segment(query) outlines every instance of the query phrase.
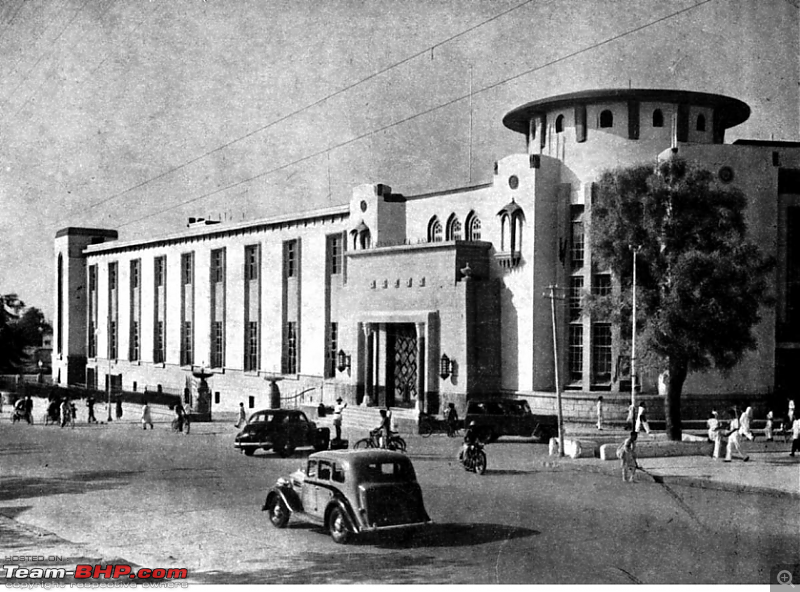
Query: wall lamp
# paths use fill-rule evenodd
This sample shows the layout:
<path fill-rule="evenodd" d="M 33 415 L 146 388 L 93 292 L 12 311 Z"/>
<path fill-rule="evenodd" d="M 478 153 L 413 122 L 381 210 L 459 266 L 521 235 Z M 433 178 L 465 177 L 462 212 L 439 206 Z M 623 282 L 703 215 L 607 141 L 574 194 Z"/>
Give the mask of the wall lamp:
<path fill-rule="evenodd" d="M 440 369 L 439 376 L 444 380 L 448 378 L 452 374 L 454 365 L 454 361 L 449 359 L 446 354 L 442 354 L 440 361 Z"/>
<path fill-rule="evenodd" d="M 351 368 L 351 356 L 346 354 L 341 348 L 337 355 L 337 368 L 339 372 L 343 372 Z"/>

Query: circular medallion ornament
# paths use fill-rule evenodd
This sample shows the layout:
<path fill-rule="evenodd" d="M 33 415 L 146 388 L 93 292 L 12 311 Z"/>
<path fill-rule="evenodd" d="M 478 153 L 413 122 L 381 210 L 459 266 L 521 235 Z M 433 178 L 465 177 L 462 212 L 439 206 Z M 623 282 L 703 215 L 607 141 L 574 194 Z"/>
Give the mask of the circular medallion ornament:
<path fill-rule="evenodd" d="M 360 208 L 362 212 L 365 212 L 367 209 L 368 205 L 366 201 L 362 200 L 360 204 Z"/>
<path fill-rule="evenodd" d="M 516 190 L 518 188 L 519 184 L 519 180 L 517 176 L 515 175 L 511 175 L 513 176 L 510 176 L 508 181 L 509 185 L 512 190 Z"/>
<path fill-rule="evenodd" d="M 724 183 L 730 183 L 734 178 L 734 172 L 732 168 L 728 166 L 724 166 L 719 169 L 718 176 L 720 180 Z"/>

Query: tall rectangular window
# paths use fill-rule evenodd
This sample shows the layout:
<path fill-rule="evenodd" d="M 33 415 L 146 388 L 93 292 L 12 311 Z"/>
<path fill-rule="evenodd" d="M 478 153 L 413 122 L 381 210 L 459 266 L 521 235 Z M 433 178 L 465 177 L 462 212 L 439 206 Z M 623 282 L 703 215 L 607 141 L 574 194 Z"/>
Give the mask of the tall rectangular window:
<path fill-rule="evenodd" d="M 259 245 L 253 245 L 245 247 L 245 280 L 248 281 L 257 280 L 259 276 Z"/>
<path fill-rule="evenodd" d="M 245 371 L 254 371 L 258 370 L 259 364 L 259 326 L 258 322 L 250 321 L 246 325 L 246 338 L 245 361 Z"/>
<path fill-rule="evenodd" d="M 285 263 L 286 277 L 295 277 L 297 274 L 297 240 L 292 240 L 290 241 L 286 241 L 285 246 Z"/>
<path fill-rule="evenodd" d="M 259 356 L 260 348 L 260 300 L 261 296 L 260 287 L 260 245 L 245 245 L 244 258 L 244 303 L 245 307 L 244 314 L 245 339 L 244 346 L 244 371 L 258 371 L 260 364 Z"/>
<path fill-rule="evenodd" d="M 108 355 L 109 359 L 118 359 L 118 334 L 117 330 L 118 326 L 118 265 L 115 261 L 108 264 L 108 303 L 109 307 L 108 312 Z"/>
<path fill-rule="evenodd" d="M 153 359 L 154 363 L 164 363 L 166 360 L 166 256 L 159 256 L 154 258 L 154 344 Z"/>
<path fill-rule="evenodd" d="M 223 324 L 219 321 L 212 322 L 212 340 L 211 363 L 211 367 L 219 368 L 224 366 L 224 343 Z"/>
<path fill-rule="evenodd" d="M 568 299 L 569 321 L 575 321 L 581 318 L 582 311 L 582 302 L 584 279 L 582 276 L 571 276 L 570 281 Z"/>
<path fill-rule="evenodd" d="M 568 342 L 568 369 L 570 382 L 578 382 L 582 381 L 583 375 L 583 326 L 578 324 L 569 325 Z"/>
<path fill-rule="evenodd" d="M 137 259 L 130 262 L 130 311 L 129 354 L 129 360 L 137 362 L 140 358 L 140 334 L 141 304 L 141 260 Z"/>
<path fill-rule="evenodd" d="M 584 263 L 584 248 L 585 244 L 583 214 L 583 206 L 573 206 L 572 213 L 570 251 L 570 264 L 573 269 L 578 269 L 583 267 Z"/>
<path fill-rule="evenodd" d="M 341 234 L 327 236 L 327 251 L 329 259 L 329 267 L 331 275 L 336 275 L 342 273 L 343 265 L 343 238 Z"/>
<path fill-rule="evenodd" d="M 211 349 L 210 356 L 212 368 L 222 368 L 225 364 L 225 337 L 226 289 L 226 253 L 225 248 L 211 250 L 210 272 L 211 310 Z"/>
<path fill-rule="evenodd" d="M 181 340 L 180 361 L 181 365 L 190 365 L 194 363 L 193 349 L 194 337 L 193 325 L 194 313 L 194 253 L 183 253 L 181 256 Z"/>
<path fill-rule="evenodd" d="M 97 334 L 98 312 L 97 270 L 97 265 L 92 265 L 88 267 L 88 281 L 89 291 L 87 304 L 88 308 L 87 315 L 88 319 L 87 334 L 87 356 L 94 359 L 97 355 Z"/>
<path fill-rule="evenodd" d="M 611 323 L 593 323 L 592 328 L 592 347 L 593 383 L 610 383 L 612 371 L 612 344 Z"/>
<path fill-rule="evenodd" d="M 326 359 L 325 361 L 326 377 L 335 377 L 336 373 L 337 356 L 338 348 L 338 323 L 334 322 L 329 323 L 328 340 L 326 351 Z"/>
<path fill-rule="evenodd" d="M 297 374 L 297 324 L 294 322 L 288 322 L 286 325 L 286 354 L 284 358 L 284 366 L 282 370 L 284 374 Z"/>

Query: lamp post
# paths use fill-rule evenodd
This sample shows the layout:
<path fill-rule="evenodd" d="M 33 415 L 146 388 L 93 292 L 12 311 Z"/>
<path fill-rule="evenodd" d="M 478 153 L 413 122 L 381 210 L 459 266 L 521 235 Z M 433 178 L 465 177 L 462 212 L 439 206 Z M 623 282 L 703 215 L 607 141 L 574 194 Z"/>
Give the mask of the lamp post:
<path fill-rule="evenodd" d="M 632 293 L 632 330 L 631 353 L 631 404 L 635 410 L 636 400 L 636 346 L 637 324 L 636 282 L 637 276 L 637 256 L 642 246 L 636 246 L 630 245 L 629 247 L 633 254 L 633 270 Z"/>
<path fill-rule="evenodd" d="M 106 376 L 107 405 L 107 422 L 112 422 L 111 401 L 111 360 L 109 356 L 108 361 L 108 370 Z"/>
<path fill-rule="evenodd" d="M 553 334 L 554 362 L 555 378 L 555 384 L 557 403 L 558 425 L 558 453 L 559 457 L 564 457 L 564 437 L 565 437 L 563 420 L 562 401 L 559 378 L 558 346 L 557 341 L 557 330 L 555 304 L 556 299 L 562 300 L 566 297 L 557 295 L 556 292 L 559 289 L 557 285 L 548 286 L 549 292 L 543 295 L 550 299 Z"/>

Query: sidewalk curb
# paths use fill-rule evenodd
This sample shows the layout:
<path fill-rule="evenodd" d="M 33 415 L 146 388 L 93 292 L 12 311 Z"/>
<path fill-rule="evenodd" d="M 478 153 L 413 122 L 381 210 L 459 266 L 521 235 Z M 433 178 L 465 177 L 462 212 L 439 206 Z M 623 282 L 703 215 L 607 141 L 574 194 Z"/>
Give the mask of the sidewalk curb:
<path fill-rule="evenodd" d="M 734 493 L 742 493 L 775 497 L 800 499 L 800 491 L 790 492 L 768 487 L 723 482 L 705 478 L 686 476 L 654 474 L 651 469 L 639 471 L 644 474 L 654 483 L 710 490 L 723 491 Z M 563 470 L 582 471 L 608 475 L 617 475 L 618 465 L 609 463 L 605 465 L 585 464 L 579 459 L 568 459 L 572 462 L 562 464 L 557 461 L 543 461 L 542 466 L 549 468 L 558 468 Z"/>

